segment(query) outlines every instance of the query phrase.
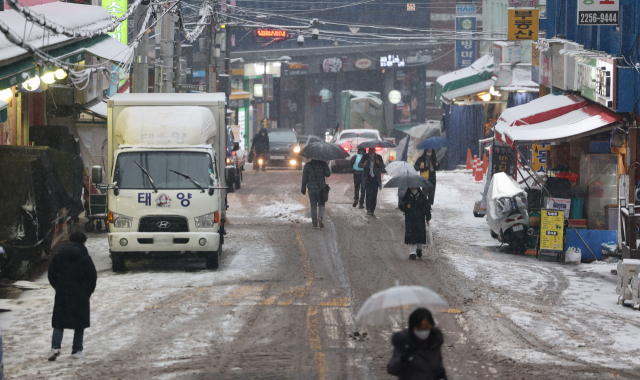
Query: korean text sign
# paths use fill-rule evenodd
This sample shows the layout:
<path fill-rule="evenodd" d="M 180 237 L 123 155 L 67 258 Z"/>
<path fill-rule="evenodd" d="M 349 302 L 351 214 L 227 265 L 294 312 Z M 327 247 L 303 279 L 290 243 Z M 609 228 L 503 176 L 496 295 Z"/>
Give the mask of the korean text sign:
<path fill-rule="evenodd" d="M 508 40 L 538 40 L 539 22 L 539 10 L 532 8 L 508 8 Z"/>
<path fill-rule="evenodd" d="M 106 9 L 111 15 L 113 19 L 115 19 L 123 15 L 127 10 L 128 5 L 127 0 L 102 0 L 102 7 Z M 127 21 L 125 20 L 114 30 L 108 34 L 112 37 L 125 44 L 127 44 L 127 34 L 128 32 Z"/>
<path fill-rule="evenodd" d="M 455 60 L 456 68 L 462 68 L 470 66 L 476 59 L 476 42 L 471 38 L 475 37 L 476 27 L 476 16 L 465 16 L 463 17 L 456 17 L 456 32 L 458 35 L 465 34 L 469 35 L 469 39 L 465 39 L 463 38 L 456 40 L 455 47 Z"/>
<path fill-rule="evenodd" d="M 619 0 L 578 0 L 578 10 L 577 14 L 578 18 L 577 23 L 579 25 L 618 25 L 619 23 L 620 4 Z"/>
<path fill-rule="evenodd" d="M 563 251 L 564 235 L 564 211 L 552 209 L 543 209 L 541 212 L 540 239 L 540 251 Z"/>

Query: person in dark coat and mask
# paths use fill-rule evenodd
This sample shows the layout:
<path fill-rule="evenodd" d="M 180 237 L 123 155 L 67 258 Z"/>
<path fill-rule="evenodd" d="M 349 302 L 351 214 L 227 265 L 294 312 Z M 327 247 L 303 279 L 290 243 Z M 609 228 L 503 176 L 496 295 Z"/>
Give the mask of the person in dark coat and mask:
<path fill-rule="evenodd" d="M 262 171 L 265 171 L 266 162 L 269 151 L 269 138 L 268 134 L 267 129 L 263 127 L 253 138 L 251 151 L 253 166 L 254 164 L 255 171 L 259 171 L 259 160 L 262 159 Z"/>
<path fill-rule="evenodd" d="M 309 199 L 311 211 L 312 224 L 312 228 L 324 228 L 323 218 L 325 210 L 324 191 L 327 185 L 326 184 L 325 177 L 330 177 L 331 172 L 327 162 L 313 159 L 304 166 L 301 191 L 304 196 L 308 187 L 309 193 Z"/>
<path fill-rule="evenodd" d="M 359 204 L 359 208 L 362 209 L 364 208 L 365 196 L 366 192 L 363 180 L 363 173 L 364 169 L 359 167 L 358 165 L 362 158 L 366 153 L 366 148 L 358 148 L 357 155 L 352 156 L 350 162 L 353 169 L 354 193 L 354 202 L 352 206 L 355 207 Z"/>
<path fill-rule="evenodd" d="M 405 244 L 411 245 L 409 260 L 416 260 L 416 254 L 418 258 L 422 258 L 422 250 L 423 246 L 426 242 L 427 236 L 425 222 L 428 224 L 431 218 L 431 206 L 426 196 L 419 188 L 415 187 L 406 192 L 401 202 L 400 209 L 405 213 Z"/>
<path fill-rule="evenodd" d="M 426 308 L 418 308 L 409 316 L 409 328 L 393 334 L 391 340 L 393 347 L 393 355 L 387 366 L 387 373 L 396 376 L 401 380 L 447 380 L 446 371 L 443 364 L 441 350 L 444 340 L 442 332 L 435 327 L 435 323 L 431 313 Z"/>
<path fill-rule="evenodd" d="M 368 216 L 374 216 L 374 212 L 377 204 L 377 198 L 378 190 L 383 188 L 382 187 L 381 173 L 386 167 L 381 156 L 375 153 L 375 149 L 372 147 L 368 149 L 368 154 L 364 154 L 357 167 L 364 169 L 362 176 L 363 176 L 362 180 L 364 184 L 366 193 L 366 207 Z"/>
<path fill-rule="evenodd" d="M 423 153 L 416 161 L 414 165 L 415 170 L 419 172 L 421 176 L 427 178 L 432 185 L 432 187 L 427 187 L 422 189 L 429 201 L 432 206 L 434 202 L 436 183 L 436 170 L 438 170 L 439 166 L 437 159 L 435 150 L 431 149 L 426 149 Z"/>
<path fill-rule="evenodd" d="M 70 244 L 65 245 L 54 257 L 49 267 L 48 276 L 49 281 L 56 292 L 52 321 L 53 332 L 51 353 L 49 357 L 49 361 L 54 361 L 59 356 L 60 352 L 64 329 L 74 329 L 74 336 L 72 350 L 72 357 L 77 359 L 84 358 L 83 347 L 83 341 L 84 329 L 90 327 L 90 298 L 95 289 L 97 280 L 97 273 L 93 262 L 85 246 L 87 238 L 83 232 L 75 232 L 69 238 Z"/>

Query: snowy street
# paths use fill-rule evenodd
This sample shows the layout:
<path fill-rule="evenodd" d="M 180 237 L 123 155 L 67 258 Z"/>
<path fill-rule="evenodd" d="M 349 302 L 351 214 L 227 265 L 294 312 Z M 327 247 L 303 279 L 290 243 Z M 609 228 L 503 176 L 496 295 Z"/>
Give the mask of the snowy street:
<path fill-rule="evenodd" d="M 70 358 L 73 331 L 66 330 L 61 357 L 55 362 L 46 361 L 51 342 L 51 315 L 55 296 L 45 274 L 34 281 L 41 289 L 23 290 L 15 300 L 4 300 L 0 321 L 4 341 L 5 377 L 13 379 L 389 379 L 385 367 L 391 355 L 390 335 L 407 324 L 398 320 L 394 326 L 361 328 L 353 322 L 357 311 L 371 294 L 394 285 L 425 285 L 436 291 L 449 302 L 451 309 L 435 317 L 446 338 L 442 356 L 450 379 L 611 379 L 637 379 L 640 368 L 640 312 L 617 305 L 615 265 L 602 263 L 565 265 L 514 255 L 492 238 L 484 218 L 473 218 L 472 209 L 481 185 L 464 172 L 439 172 L 432 222 L 435 246 L 427 248 L 422 260 L 408 261 L 409 247 L 403 244 L 405 218 L 396 208 L 397 189 L 386 189 L 379 193 L 375 219 L 366 217 L 364 211 L 352 207 L 353 189 L 352 174 L 334 174 L 327 180 L 331 188 L 324 229 L 312 230 L 306 198 L 300 194 L 301 171 L 276 170 L 256 173 L 247 169 L 241 189 L 229 195 L 228 230 L 218 270 L 205 270 L 203 260 L 127 262 L 127 271 L 121 275 L 112 273 L 106 234 L 90 233 L 87 247 L 98 270 L 98 284 L 91 300 L 91 327 L 85 331 L 84 361 Z"/>

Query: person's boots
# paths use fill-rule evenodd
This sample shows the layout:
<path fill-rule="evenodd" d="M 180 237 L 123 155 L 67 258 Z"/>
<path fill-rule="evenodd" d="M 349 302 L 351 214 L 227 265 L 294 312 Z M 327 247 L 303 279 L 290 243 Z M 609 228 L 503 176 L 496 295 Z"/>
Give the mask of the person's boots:
<path fill-rule="evenodd" d="M 410 253 L 409 258 L 411 260 L 416 260 L 416 254 L 412 253 Z"/>
<path fill-rule="evenodd" d="M 353 203 L 352 207 L 356 207 L 358 204 L 358 200 L 356 199 Z"/>
<path fill-rule="evenodd" d="M 422 251 L 421 249 L 417 249 L 416 252 L 418 258 L 422 258 Z"/>
<path fill-rule="evenodd" d="M 361 202 L 359 204 L 359 209 L 364 209 L 364 204 L 365 203 Z"/>

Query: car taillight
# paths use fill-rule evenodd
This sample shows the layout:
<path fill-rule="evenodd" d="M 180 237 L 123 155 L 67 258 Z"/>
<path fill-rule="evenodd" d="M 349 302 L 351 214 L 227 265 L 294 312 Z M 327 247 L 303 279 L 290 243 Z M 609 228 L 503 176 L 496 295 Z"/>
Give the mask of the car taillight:
<path fill-rule="evenodd" d="M 516 221 L 513 219 L 506 219 L 507 224 L 508 223 Z"/>
<path fill-rule="evenodd" d="M 342 145 L 342 148 L 346 151 L 344 152 L 349 152 L 350 148 L 350 145 L 346 144 L 344 145 Z"/>
<path fill-rule="evenodd" d="M 377 152 L 382 151 L 383 148 L 381 147 L 375 147 L 375 151 Z"/>
<path fill-rule="evenodd" d="M 232 156 L 235 156 L 236 154 L 235 150 L 234 152 L 233 150 L 231 153 Z"/>

